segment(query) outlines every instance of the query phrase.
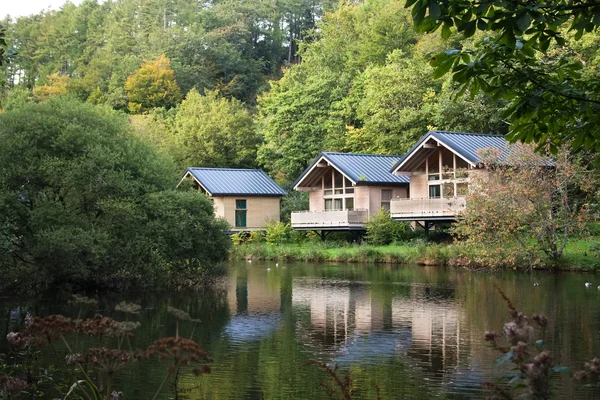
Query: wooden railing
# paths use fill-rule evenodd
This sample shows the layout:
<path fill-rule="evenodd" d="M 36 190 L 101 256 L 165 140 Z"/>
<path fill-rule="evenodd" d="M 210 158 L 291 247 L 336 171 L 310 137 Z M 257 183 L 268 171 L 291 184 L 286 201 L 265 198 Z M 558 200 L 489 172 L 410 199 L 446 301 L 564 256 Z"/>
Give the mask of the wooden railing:
<path fill-rule="evenodd" d="M 390 206 L 390 213 L 393 218 L 407 218 L 420 217 L 429 218 L 442 217 L 446 218 L 453 217 L 460 213 L 466 206 L 466 197 L 452 197 L 450 198 L 420 198 L 392 199 Z"/>
<path fill-rule="evenodd" d="M 306 211 L 292 212 L 291 217 L 291 226 L 294 228 L 312 228 L 316 229 L 321 228 L 329 228 L 360 227 L 365 225 L 368 219 L 368 210 L 358 209 L 360 210 L 347 210 L 325 211 Z"/>

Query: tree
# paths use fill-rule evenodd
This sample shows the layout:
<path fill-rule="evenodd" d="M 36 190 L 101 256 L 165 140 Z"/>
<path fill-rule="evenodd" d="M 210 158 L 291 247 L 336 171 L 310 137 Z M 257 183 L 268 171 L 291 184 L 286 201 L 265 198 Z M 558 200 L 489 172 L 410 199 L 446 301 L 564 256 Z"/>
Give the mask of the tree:
<path fill-rule="evenodd" d="M 176 81 L 174 73 L 170 66 L 170 60 L 163 55 L 154 60 L 148 60 L 143 63 L 141 67 L 128 78 L 125 84 L 126 95 L 129 101 L 128 106 L 129 110 L 134 113 L 147 111 L 153 108 L 161 107 L 168 108 L 174 107 L 181 99 L 181 93 Z"/>
<path fill-rule="evenodd" d="M 256 133 L 253 118 L 240 102 L 235 99 L 227 99 L 221 96 L 218 91 L 207 91 L 204 96 L 193 90 L 188 93 L 187 97 L 178 108 L 174 123 L 174 131 L 170 140 L 172 144 L 172 152 L 182 168 L 191 166 L 208 167 L 228 167 L 235 168 L 254 167 L 257 148 L 260 142 L 260 138 Z"/>
<path fill-rule="evenodd" d="M 51 96 L 57 96 L 66 95 L 68 92 L 68 88 L 70 80 L 71 79 L 67 76 L 57 72 L 50 75 L 46 78 L 47 83 L 43 85 L 36 86 L 33 91 L 33 96 L 39 101 L 45 100 Z"/>
<path fill-rule="evenodd" d="M 0 254 L 0 272 L 4 277 L 2 284 L 16 283 L 22 291 L 31 286 L 68 282 L 106 285 L 150 287 L 189 275 L 198 276 L 214 273 L 211 264 L 226 260 L 229 241 L 225 234 L 227 224 L 214 218 L 214 209 L 206 198 L 193 192 L 173 191 L 178 172 L 171 161 L 132 135 L 125 116 L 108 109 L 62 97 L 52 97 L 42 103 L 25 105 L 0 115 L 0 185 L 0 246 L 10 248 Z"/>
<path fill-rule="evenodd" d="M 569 239 L 583 231 L 589 215 L 589 203 L 593 196 L 598 180 L 597 171 L 588 169 L 582 159 L 569 153 L 568 149 L 562 149 L 554 160 L 535 154 L 533 146 L 516 144 L 503 152 L 496 149 L 483 149 L 480 155 L 490 175 L 473 174 L 470 178 L 473 189 L 467 201 L 467 207 L 454 229 L 459 238 L 480 246 L 492 245 L 491 248 L 508 248 L 512 242 L 529 254 L 530 261 L 535 259 L 540 251 L 553 263 L 559 260 Z"/>
<path fill-rule="evenodd" d="M 412 9 L 413 20 L 420 31 L 433 32 L 441 27 L 443 37 L 449 37 L 453 28 L 467 37 L 476 37 L 475 45 L 445 51 L 434 56 L 431 63 L 436 69 L 436 77 L 451 72 L 453 80 L 459 84 L 458 94 L 469 92 L 474 96 L 479 90 L 510 101 L 506 114 L 511 123 L 508 137 L 511 141 L 536 142 L 538 149 L 547 148 L 555 153 L 563 142 L 571 141 L 574 149 L 585 148 L 600 152 L 600 132 L 597 128 L 600 118 L 599 77 L 595 69 L 586 67 L 585 53 L 577 53 L 575 43 L 585 37 L 595 36 L 600 19 L 600 7 L 599 3 L 582 0 L 526 2 L 522 1 L 508 2 L 497 0 L 483 3 L 471 0 L 410 0 L 405 4 Z M 483 32 L 475 36 L 477 31 Z"/>

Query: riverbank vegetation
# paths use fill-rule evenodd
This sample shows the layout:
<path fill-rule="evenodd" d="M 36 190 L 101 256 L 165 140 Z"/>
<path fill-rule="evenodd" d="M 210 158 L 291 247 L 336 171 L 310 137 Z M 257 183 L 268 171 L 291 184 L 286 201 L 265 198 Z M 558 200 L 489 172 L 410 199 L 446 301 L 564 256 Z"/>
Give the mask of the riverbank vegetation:
<path fill-rule="evenodd" d="M 215 219 L 212 205 L 207 199 L 191 191 L 174 191 L 176 169 L 171 161 L 134 136 L 124 117 L 105 107 L 100 107 L 65 98 L 52 98 L 40 104 L 32 104 L 0 115 L 0 266 L 3 277 L 0 288 L 25 291 L 43 288 L 56 283 L 111 287 L 122 289 L 129 287 L 155 287 L 167 284 L 182 284 L 200 281 L 218 273 L 217 265 L 226 259 L 230 241 L 225 232 L 228 228 L 225 222 Z"/>

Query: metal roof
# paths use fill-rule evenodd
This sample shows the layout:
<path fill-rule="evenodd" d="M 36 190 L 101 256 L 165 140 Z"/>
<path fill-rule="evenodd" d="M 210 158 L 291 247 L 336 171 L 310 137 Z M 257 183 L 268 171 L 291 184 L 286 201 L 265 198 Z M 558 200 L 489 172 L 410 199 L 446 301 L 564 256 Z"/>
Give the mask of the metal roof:
<path fill-rule="evenodd" d="M 212 196 L 232 196 L 236 195 L 253 196 L 283 196 L 287 194 L 279 185 L 262 170 L 247 169 L 207 168 L 190 167 L 184 172 L 183 177 L 190 173 L 204 188 Z"/>
<path fill-rule="evenodd" d="M 471 163 L 476 164 L 481 162 L 480 158 L 477 153 L 480 149 L 489 148 L 497 148 L 503 151 L 507 149 L 508 143 L 502 135 L 498 135 L 471 133 L 431 130 L 420 139 L 392 168 L 391 171 L 395 171 L 415 150 L 419 149 L 424 142 L 430 138 L 434 138 L 448 147 L 449 149 L 458 154 Z"/>
<path fill-rule="evenodd" d="M 332 152 L 321 152 L 315 159 L 305 170 L 294 183 L 292 187 L 296 187 L 321 159 L 324 159 L 346 176 L 357 185 L 375 185 L 375 184 L 400 186 L 409 184 L 409 178 L 405 176 L 398 176 L 392 173 L 390 169 L 401 159 L 401 156 L 391 155 L 359 154 Z"/>

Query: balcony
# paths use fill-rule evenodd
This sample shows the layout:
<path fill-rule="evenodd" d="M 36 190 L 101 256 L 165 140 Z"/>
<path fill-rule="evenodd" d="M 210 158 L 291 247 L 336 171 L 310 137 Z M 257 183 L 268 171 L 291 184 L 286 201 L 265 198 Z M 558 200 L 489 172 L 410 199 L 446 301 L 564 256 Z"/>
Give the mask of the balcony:
<path fill-rule="evenodd" d="M 363 230 L 368 218 L 368 210 L 358 210 L 321 211 L 306 211 L 292 212 L 291 217 L 291 224 L 292 228 L 302 230 Z"/>
<path fill-rule="evenodd" d="M 392 199 L 390 206 L 390 214 L 394 220 L 406 220 L 410 221 L 419 220 L 455 220 L 457 215 L 466 207 L 466 197 L 452 197 L 450 198 L 420 198 L 398 199 Z"/>

